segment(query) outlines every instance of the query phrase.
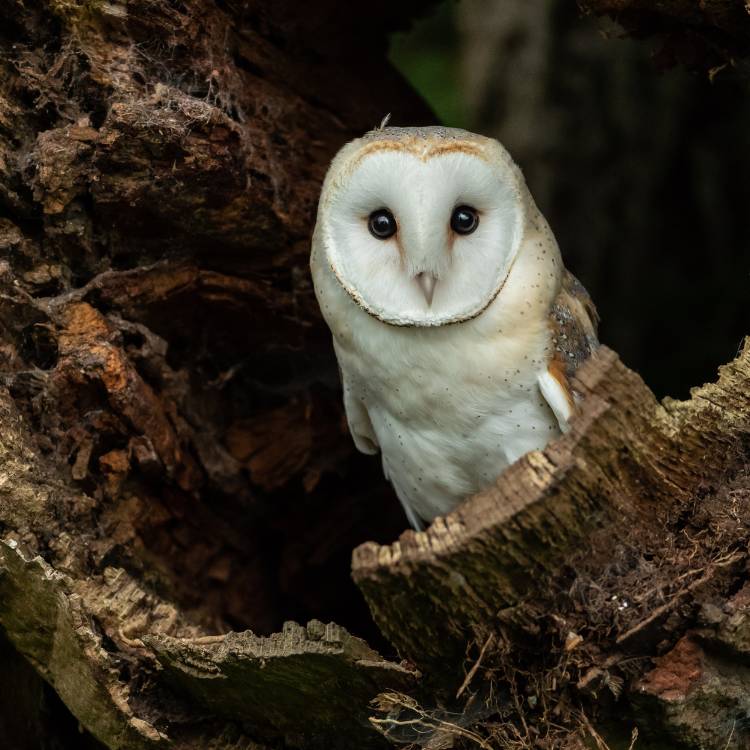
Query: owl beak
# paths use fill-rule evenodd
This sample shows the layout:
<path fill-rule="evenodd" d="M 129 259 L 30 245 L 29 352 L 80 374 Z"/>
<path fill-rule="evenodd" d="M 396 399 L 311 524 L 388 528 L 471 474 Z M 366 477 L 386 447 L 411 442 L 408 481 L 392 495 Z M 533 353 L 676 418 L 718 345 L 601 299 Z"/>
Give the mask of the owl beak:
<path fill-rule="evenodd" d="M 433 274 L 426 272 L 421 272 L 417 274 L 415 278 L 424 296 L 428 306 L 431 306 L 437 279 Z"/>

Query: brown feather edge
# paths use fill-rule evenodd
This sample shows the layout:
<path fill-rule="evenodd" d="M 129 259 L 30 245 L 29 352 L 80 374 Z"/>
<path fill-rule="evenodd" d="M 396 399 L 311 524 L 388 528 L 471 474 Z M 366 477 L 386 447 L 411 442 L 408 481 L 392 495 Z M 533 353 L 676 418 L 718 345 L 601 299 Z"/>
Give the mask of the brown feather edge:
<path fill-rule="evenodd" d="M 548 369 L 549 374 L 556 380 L 561 387 L 572 411 L 575 409 L 574 393 L 567 378 L 564 368 L 564 363 L 553 357 L 549 364 Z"/>
<path fill-rule="evenodd" d="M 553 349 L 548 371 L 560 385 L 573 409 L 579 396 L 573 389 L 570 383 L 579 367 L 589 358 L 599 345 L 597 333 L 599 316 L 589 294 L 577 278 L 566 269 L 563 275 L 561 289 L 550 310 L 549 320 L 552 336 Z"/>

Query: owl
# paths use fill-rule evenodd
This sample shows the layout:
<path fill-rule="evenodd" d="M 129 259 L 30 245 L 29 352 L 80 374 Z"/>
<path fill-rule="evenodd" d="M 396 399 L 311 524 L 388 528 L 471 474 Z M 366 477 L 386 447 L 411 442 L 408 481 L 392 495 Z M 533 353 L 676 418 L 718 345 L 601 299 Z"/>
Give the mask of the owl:
<path fill-rule="evenodd" d="M 367 454 L 381 453 L 383 469 L 415 530 L 453 509 L 464 499 L 494 482 L 502 470 L 528 451 L 540 449 L 566 429 L 577 402 L 570 378 L 597 346 L 597 313 L 582 285 L 564 268 L 555 238 L 533 200 L 518 167 L 498 141 L 462 130 L 439 127 L 411 128 L 382 127 L 344 146 L 334 158 L 323 184 L 312 243 L 311 266 L 316 296 L 331 333 L 341 375 L 346 416 L 356 448 Z"/>

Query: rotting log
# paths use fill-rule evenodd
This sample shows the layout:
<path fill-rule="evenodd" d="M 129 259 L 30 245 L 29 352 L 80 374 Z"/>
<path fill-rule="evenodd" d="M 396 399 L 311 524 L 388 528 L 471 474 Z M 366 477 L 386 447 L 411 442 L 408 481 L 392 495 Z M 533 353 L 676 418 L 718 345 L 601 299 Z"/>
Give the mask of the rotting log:
<path fill-rule="evenodd" d="M 384 661 L 360 640 L 329 624 L 288 625 L 283 634 L 263 639 L 249 633 L 212 636 L 184 620 L 183 614 L 120 569 L 105 568 L 100 575 L 79 579 L 54 570 L 39 557 L 29 559 L 21 533 L 2 545 L 0 624 L 17 649 L 31 661 L 85 727 L 112 747 L 202 747 L 212 736 L 216 748 L 282 737 L 291 747 L 378 747 L 378 738 L 367 730 L 368 703 L 378 695 L 432 694 L 437 704 L 460 684 L 467 643 L 488 643 L 491 633 L 504 650 L 483 649 L 483 663 L 470 692 L 481 685 L 485 669 L 503 692 L 495 671 L 508 666 L 507 647 L 527 653 L 544 644 L 551 654 L 572 644 L 575 658 L 556 684 L 557 700 L 585 699 L 625 679 L 635 707 L 630 715 L 645 732 L 669 732 L 686 747 L 719 741 L 733 715 L 744 710 L 750 676 L 741 661 L 749 651 L 746 573 L 750 484 L 742 474 L 750 431 L 750 344 L 736 361 L 722 368 L 718 382 L 695 390 L 690 401 L 658 404 L 638 378 L 606 349 L 581 371 L 582 410 L 569 433 L 541 453 L 530 454 L 501 477 L 496 484 L 423 533 L 406 532 L 398 543 L 381 549 L 368 544 L 355 552 L 354 573 L 386 635 L 422 673 Z M 44 522 L 45 501 L 64 508 L 86 502 L 45 472 L 23 437 L 24 421 L 7 401 L 2 413 L 4 470 L 3 506 L 29 511 L 28 523 Z M 67 550 L 69 571 L 77 568 L 74 538 L 59 542 Z M 594 608 L 583 606 L 591 583 L 599 589 Z M 744 728 L 737 728 L 728 747 L 743 747 Z M 644 654 L 662 654 L 653 670 Z M 638 669 L 621 667 L 636 655 L 640 658 Z M 551 620 L 556 624 L 554 634 L 539 623 Z M 537 664 L 540 676 L 555 666 Z"/>
<path fill-rule="evenodd" d="M 580 370 L 577 388 L 584 398 L 569 432 L 540 452 L 529 453 L 508 469 L 497 482 L 421 533 L 407 531 L 392 545 L 364 544 L 354 551 L 353 574 L 382 630 L 403 656 L 418 667 L 439 696 L 462 691 L 463 671 L 475 664 L 466 676 L 482 692 L 482 674 L 510 706 L 516 689 L 533 698 L 514 718 L 534 730 L 524 737 L 531 744 L 536 736 L 564 742 L 550 727 L 568 714 L 570 737 L 586 729 L 581 705 L 601 720 L 621 713 L 640 726 L 643 739 L 665 735 L 682 747 L 745 747 L 750 735 L 738 718 L 749 708 L 750 667 L 747 663 L 750 482 L 747 465 L 750 442 L 750 342 L 748 338 L 737 359 L 721 368 L 717 382 L 693 389 L 690 400 L 657 402 L 642 380 L 605 347 Z M 599 701 L 602 691 L 619 698 L 624 685 L 633 708 L 613 707 Z M 514 739 L 505 729 L 486 729 L 487 738 Z M 393 715 L 394 700 L 386 696 L 383 703 Z M 554 719 L 545 712 L 551 705 L 557 708 Z M 423 728 L 432 726 L 426 709 Z"/>
<path fill-rule="evenodd" d="M 698 487 L 715 487 L 742 458 L 741 443 L 750 429 L 750 340 L 737 360 L 721 369 L 718 382 L 694 390 L 691 401 L 659 404 L 637 374 L 627 369 L 612 351 L 604 348 L 581 370 L 577 385 L 584 398 L 581 411 L 568 433 L 541 452 L 530 452 L 505 472 L 494 485 L 470 499 L 422 533 L 405 532 L 393 546 L 361 545 L 354 553 L 352 574 L 366 596 L 379 625 L 401 653 L 426 670 L 445 660 L 447 644 L 453 644 L 462 657 L 467 634 L 474 635 L 500 612 L 543 593 L 548 583 L 596 533 L 610 550 L 619 535 L 632 533 L 634 522 L 649 523 L 678 503 L 693 499 Z M 425 633 L 408 623 L 425 623 Z"/>

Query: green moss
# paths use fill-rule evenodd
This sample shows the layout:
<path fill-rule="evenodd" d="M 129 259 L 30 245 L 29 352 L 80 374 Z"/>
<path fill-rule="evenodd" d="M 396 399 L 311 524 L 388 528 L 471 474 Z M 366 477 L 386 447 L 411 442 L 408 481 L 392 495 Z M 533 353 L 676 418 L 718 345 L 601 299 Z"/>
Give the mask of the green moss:
<path fill-rule="evenodd" d="M 415 24 L 409 31 L 396 34 L 391 38 L 390 59 L 395 66 L 428 103 L 442 122 L 448 126 L 461 127 L 466 125 L 466 108 L 461 89 L 460 79 L 458 37 L 455 18 L 456 2 L 449 0 L 439 5 L 433 14 Z M 397 122 L 397 113 L 393 113 L 397 124 L 408 124 Z"/>

